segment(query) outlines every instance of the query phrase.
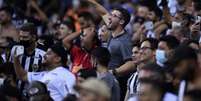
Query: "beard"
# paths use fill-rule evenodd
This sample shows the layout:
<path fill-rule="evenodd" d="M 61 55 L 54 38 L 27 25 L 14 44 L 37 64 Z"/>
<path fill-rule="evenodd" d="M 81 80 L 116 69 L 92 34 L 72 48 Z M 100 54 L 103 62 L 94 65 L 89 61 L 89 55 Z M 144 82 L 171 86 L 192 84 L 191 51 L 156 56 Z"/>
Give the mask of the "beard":
<path fill-rule="evenodd" d="M 21 40 L 20 43 L 22 45 L 26 48 L 30 47 L 32 43 L 31 41 L 27 40 Z"/>
<path fill-rule="evenodd" d="M 117 27 L 119 23 L 112 23 L 112 21 L 110 21 L 107 26 L 108 30 L 115 30 Z"/>

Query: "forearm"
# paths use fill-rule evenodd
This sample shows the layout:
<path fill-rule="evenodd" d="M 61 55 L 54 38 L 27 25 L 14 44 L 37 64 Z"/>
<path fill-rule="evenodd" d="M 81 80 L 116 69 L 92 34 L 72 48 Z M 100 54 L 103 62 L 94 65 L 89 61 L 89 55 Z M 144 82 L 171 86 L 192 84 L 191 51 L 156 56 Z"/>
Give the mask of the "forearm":
<path fill-rule="evenodd" d="M 102 16 L 103 16 L 109 13 L 105 8 L 94 0 L 89 0 L 87 1 L 94 5 L 95 8 L 98 13 Z"/>
<path fill-rule="evenodd" d="M 135 66 L 137 65 L 132 62 L 134 61 L 127 61 L 127 62 L 118 68 L 114 69 L 116 70 L 116 74 L 119 75 L 129 74 L 131 72 L 135 70 L 137 66 Z"/>
<path fill-rule="evenodd" d="M 41 19 L 41 20 L 46 21 L 48 21 L 48 19 L 45 13 L 38 7 L 37 9 L 36 7 L 36 10 L 38 13 Z"/>
<path fill-rule="evenodd" d="M 14 67 L 16 74 L 18 78 L 19 79 L 25 81 L 27 81 L 27 72 L 24 70 L 19 61 L 19 59 L 14 59 Z"/>
<path fill-rule="evenodd" d="M 137 32 L 133 34 L 132 39 L 133 42 L 140 41 L 140 34 L 137 30 Z"/>
<path fill-rule="evenodd" d="M 171 16 L 169 10 L 169 9 L 166 5 L 163 9 L 163 11 L 164 21 L 169 24 L 171 24 L 172 20 L 171 21 Z"/>
<path fill-rule="evenodd" d="M 163 25 L 157 26 L 159 27 L 154 30 L 154 31 L 156 35 L 155 35 L 158 40 L 160 38 L 160 34 L 166 29 L 169 27 L 165 24 L 161 24 Z"/>
<path fill-rule="evenodd" d="M 64 46 L 69 49 L 73 40 L 78 37 L 79 37 L 81 32 L 80 31 L 76 31 L 78 32 L 75 32 L 66 36 L 62 41 Z"/>

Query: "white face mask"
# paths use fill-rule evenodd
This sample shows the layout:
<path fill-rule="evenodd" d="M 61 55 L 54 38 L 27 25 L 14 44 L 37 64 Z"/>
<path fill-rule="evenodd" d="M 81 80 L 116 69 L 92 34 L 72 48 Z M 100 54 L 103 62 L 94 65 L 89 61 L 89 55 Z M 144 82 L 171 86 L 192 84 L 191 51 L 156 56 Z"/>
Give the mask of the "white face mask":
<path fill-rule="evenodd" d="M 172 24 L 172 28 L 179 27 L 181 27 L 181 22 L 179 22 L 173 21 Z"/>
<path fill-rule="evenodd" d="M 156 58 L 157 62 L 161 63 L 159 64 L 164 64 L 167 60 L 166 56 L 165 55 L 165 51 L 163 50 L 157 49 L 156 52 Z"/>

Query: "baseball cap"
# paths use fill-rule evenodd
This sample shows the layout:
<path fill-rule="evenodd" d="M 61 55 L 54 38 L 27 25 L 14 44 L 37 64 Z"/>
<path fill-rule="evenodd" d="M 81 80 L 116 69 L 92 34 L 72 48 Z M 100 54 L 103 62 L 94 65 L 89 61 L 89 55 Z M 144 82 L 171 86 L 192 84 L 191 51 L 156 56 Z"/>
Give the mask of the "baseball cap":
<path fill-rule="evenodd" d="M 94 93 L 100 96 L 102 96 L 108 99 L 110 99 L 111 95 L 110 90 L 106 83 L 105 82 L 95 78 L 90 78 L 86 80 L 80 84 L 79 84 L 76 86 L 75 87 L 76 90 L 79 91 L 82 89 L 93 92 Z"/>

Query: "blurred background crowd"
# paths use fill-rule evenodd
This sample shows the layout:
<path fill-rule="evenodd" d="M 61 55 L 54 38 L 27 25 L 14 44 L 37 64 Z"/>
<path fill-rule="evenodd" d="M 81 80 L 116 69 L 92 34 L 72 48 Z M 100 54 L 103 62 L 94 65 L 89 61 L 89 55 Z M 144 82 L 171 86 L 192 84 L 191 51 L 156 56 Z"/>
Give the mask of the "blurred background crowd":
<path fill-rule="evenodd" d="M 201 20 L 201 0 L 0 0 L 0 95 L 1 101 L 201 101 Z"/>

